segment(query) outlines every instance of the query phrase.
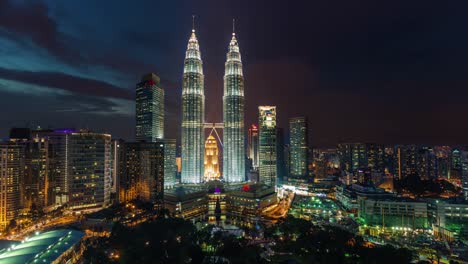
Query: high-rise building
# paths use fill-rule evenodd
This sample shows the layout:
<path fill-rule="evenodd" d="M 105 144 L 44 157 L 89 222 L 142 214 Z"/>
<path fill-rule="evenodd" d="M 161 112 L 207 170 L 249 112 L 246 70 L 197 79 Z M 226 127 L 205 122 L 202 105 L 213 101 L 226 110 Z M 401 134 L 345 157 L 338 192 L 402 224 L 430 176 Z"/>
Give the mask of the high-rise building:
<path fill-rule="evenodd" d="M 118 202 L 119 198 L 120 180 L 120 170 L 119 166 L 122 153 L 121 149 L 125 141 L 121 139 L 114 139 L 111 143 L 111 176 L 112 180 L 111 189 L 111 199 Z"/>
<path fill-rule="evenodd" d="M 437 159 L 433 147 L 426 146 L 422 146 L 418 148 L 417 157 L 417 167 L 419 178 L 423 180 L 430 180 L 437 179 L 438 175 Z"/>
<path fill-rule="evenodd" d="M 389 175 L 393 175 L 393 176 L 397 174 L 396 164 L 395 159 L 396 161 L 395 148 L 392 146 L 388 146 L 384 147 L 384 168 L 385 172 L 389 173 Z"/>
<path fill-rule="evenodd" d="M 277 170 L 277 155 L 276 151 L 277 147 L 276 142 L 276 106 L 259 106 L 259 130 L 260 128 L 259 137 L 259 182 L 273 187 L 276 186 Z"/>
<path fill-rule="evenodd" d="M 277 184 L 282 184 L 287 177 L 288 176 L 289 158 L 289 146 L 284 143 L 284 129 L 277 126 L 276 131 L 276 158 L 277 174 L 276 181 L 277 179 Z"/>
<path fill-rule="evenodd" d="M 366 143 L 367 159 L 367 164 L 369 169 L 373 172 L 378 172 L 383 173 L 385 170 L 385 148 L 383 145 L 379 144 L 372 143 L 368 143 L 367 145 Z"/>
<path fill-rule="evenodd" d="M 49 142 L 49 174 L 51 178 L 55 180 L 55 191 L 56 199 L 55 203 L 59 205 L 68 204 L 70 209 L 76 210 L 100 208 L 108 206 L 110 202 L 110 195 L 112 186 L 111 165 L 111 138 L 110 134 L 94 133 L 85 130 L 79 131 L 68 129 L 63 129 L 59 130 L 47 130 L 33 131 L 33 137 L 43 138 Z"/>
<path fill-rule="evenodd" d="M 450 146 L 434 146 L 434 153 L 436 157 L 437 171 L 437 176 L 443 178 L 447 179 L 451 179 L 450 166 L 450 158 L 451 150 L 452 150 Z"/>
<path fill-rule="evenodd" d="M 448 160 L 449 166 L 448 171 L 450 180 L 451 179 L 461 179 L 462 177 L 461 155 L 461 148 L 455 147 L 457 148 L 452 148 L 451 152 L 450 152 Z"/>
<path fill-rule="evenodd" d="M 464 196 L 467 201 L 468 199 L 468 150 L 463 150 L 461 151 L 460 152 L 461 161 L 462 173 L 462 191 Z"/>
<path fill-rule="evenodd" d="M 454 170 L 461 170 L 461 153 L 460 149 L 456 148 L 454 148 L 451 153 L 451 169 Z"/>
<path fill-rule="evenodd" d="M 10 131 L 10 137 L 9 141 L 22 147 L 24 151 L 24 172 L 21 179 L 20 178 L 21 207 L 27 210 L 40 210 L 54 203 L 53 188 L 53 183 L 49 175 L 49 163 L 50 159 L 49 154 L 49 144 L 48 139 L 36 137 L 31 137 L 31 129 L 27 128 L 12 128 Z"/>
<path fill-rule="evenodd" d="M 223 152 L 223 176 L 226 182 L 240 182 L 245 181 L 245 170 L 244 113 L 244 81 L 241 57 L 237 40 L 233 31 L 228 51 L 225 66 L 223 105 L 223 114 L 224 126 L 223 139 L 224 143 Z"/>
<path fill-rule="evenodd" d="M 205 107 L 204 84 L 204 79 L 202 63 L 198 41 L 193 28 L 188 44 L 184 64 L 182 96 L 182 130 L 181 132 L 182 150 L 181 154 L 182 158 L 182 164 L 181 183 L 199 183 L 203 181 L 204 145 L 204 111 Z"/>
<path fill-rule="evenodd" d="M 308 174 L 308 132 L 307 117 L 296 117 L 289 119 L 290 139 L 290 144 L 289 148 L 290 152 L 289 160 L 290 158 L 289 175 L 292 178 L 296 178 L 301 179 L 305 178 Z"/>
<path fill-rule="evenodd" d="M 162 142 L 164 142 L 164 187 L 165 189 L 169 189 L 174 187 L 176 183 L 177 168 L 176 159 L 176 140 L 174 139 L 163 139 Z"/>
<path fill-rule="evenodd" d="M 110 197 L 112 180 L 111 175 L 111 134 L 92 133 L 87 131 L 81 131 L 76 133 L 72 133 L 69 138 L 67 153 L 68 175 L 69 173 L 68 184 L 69 189 L 68 198 L 69 208 L 77 210 L 92 208 L 100 208 L 108 206 L 110 202 Z"/>
<path fill-rule="evenodd" d="M 151 73 L 144 76 L 141 81 L 137 86 L 136 107 L 137 107 L 136 114 L 137 125 L 136 128 L 136 141 L 157 142 L 164 142 L 164 178 L 164 188 L 173 188 L 176 182 L 176 162 L 175 158 L 176 152 L 176 139 L 168 139 L 164 137 L 164 91 L 160 86 L 160 78 L 153 73 Z"/>
<path fill-rule="evenodd" d="M 136 199 L 140 199 L 144 201 L 151 202 L 161 205 L 163 196 L 164 184 L 164 144 L 161 140 L 160 142 L 128 142 L 123 144 L 121 152 L 120 173 L 120 182 L 119 201 L 126 202 Z"/>
<path fill-rule="evenodd" d="M 438 176 L 437 159 L 433 148 L 428 146 L 408 145 L 397 145 L 395 149 L 396 175 L 399 180 L 403 179 L 409 176 L 414 176 L 418 177 L 423 180 L 429 180 L 436 179 Z"/>
<path fill-rule="evenodd" d="M 395 156 L 396 156 L 395 160 L 397 164 L 396 168 L 397 172 L 396 175 L 399 180 L 403 179 L 411 175 L 417 175 L 417 146 L 413 145 L 399 145 L 395 147 Z"/>
<path fill-rule="evenodd" d="M 11 221 L 15 219 L 18 214 L 20 207 L 20 193 L 21 180 L 24 174 L 24 147 L 13 143 L 0 143 L 0 230 L 4 230 L 9 225 Z"/>
<path fill-rule="evenodd" d="M 359 169 L 363 168 L 367 168 L 368 164 L 367 151 L 366 144 L 362 143 L 339 143 L 337 149 L 340 161 L 341 168 L 346 171 L 354 173 L 358 171 Z"/>
<path fill-rule="evenodd" d="M 258 170 L 259 164 L 259 134 L 258 127 L 254 124 L 252 124 L 249 129 L 248 134 L 248 156 L 252 163 L 253 170 Z"/>
<path fill-rule="evenodd" d="M 205 164 L 204 173 L 204 177 L 205 181 L 218 180 L 220 176 L 219 163 L 219 155 L 218 146 L 215 137 L 211 136 L 210 134 L 205 143 L 205 155 L 204 166 Z"/>
<path fill-rule="evenodd" d="M 164 91 L 160 86 L 160 78 L 153 73 L 146 74 L 148 75 L 143 76 L 141 82 L 137 84 L 136 89 L 136 141 L 142 141 L 153 142 L 164 137 Z"/>
<path fill-rule="evenodd" d="M 49 175 L 49 163 L 50 159 L 49 152 L 49 143 L 48 139 L 35 137 L 23 143 L 18 143 L 25 147 L 25 170 L 24 179 L 22 183 L 23 193 L 23 207 L 30 209 L 36 208 L 37 209 L 41 209 L 54 203 L 53 188 L 53 182 Z"/>

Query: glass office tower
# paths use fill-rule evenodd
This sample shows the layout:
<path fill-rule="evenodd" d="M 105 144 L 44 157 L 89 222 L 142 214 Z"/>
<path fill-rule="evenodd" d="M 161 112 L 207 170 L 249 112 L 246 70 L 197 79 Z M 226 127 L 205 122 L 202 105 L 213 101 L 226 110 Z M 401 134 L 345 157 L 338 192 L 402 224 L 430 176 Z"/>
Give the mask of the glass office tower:
<path fill-rule="evenodd" d="M 244 114 L 244 82 L 241 58 L 238 43 L 234 32 L 230 42 L 225 65 L 224 85 L 223 108 L 224 130 L 223 135 L 224 139 L 223 164 L 223 176 L 226 182 L 240 182 L 245 181 L 245 169 Z"/>
<path fill-rule="evenodd" d="M 259 106 L 259 126 L 260 130 L 259 137 L 259 181 L 264 184 L 270 186 L 276 186 L 277 170 L 276 135 L 276 106 Z"/>
<path fill-rule="evenodd" d="M 141 82 L 136 85 L 136 140 L 141 141 L 154 142 L 158 139 L 162 139 L 164 136 L 164 91 L 160 86 L 160 78 L 153 73 L 143 76 Z"/>
<path fill-rule="evenodd" d="M 181 183 L 201 183 L 203 179 L 204 161 L 204 111 L 205 107 L 204 86 L 204 78 L 201 58 L 198 41 L 195 34 L 194 28 L 188 43 L 184 65 L 182 99 L 182 129 L 181 133 L 182 149 L 182 166 Z"/>

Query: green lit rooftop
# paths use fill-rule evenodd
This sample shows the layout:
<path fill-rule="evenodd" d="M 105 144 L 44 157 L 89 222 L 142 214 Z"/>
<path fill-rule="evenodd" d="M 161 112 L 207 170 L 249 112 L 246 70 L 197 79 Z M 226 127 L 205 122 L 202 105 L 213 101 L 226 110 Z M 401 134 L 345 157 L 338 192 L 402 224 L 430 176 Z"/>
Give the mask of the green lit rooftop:
<path fill-rule="evenodd" d="M 82 231 L 62 229 L 60 230 L 56 230 L 40 233 L 15 244 L 7 248 L 0 249 L 0 264 L 14 264 L 37 263 L 50 263 L 56 259 L 69 249 L 79 242 L 83 238 L 84 234 Z"/>

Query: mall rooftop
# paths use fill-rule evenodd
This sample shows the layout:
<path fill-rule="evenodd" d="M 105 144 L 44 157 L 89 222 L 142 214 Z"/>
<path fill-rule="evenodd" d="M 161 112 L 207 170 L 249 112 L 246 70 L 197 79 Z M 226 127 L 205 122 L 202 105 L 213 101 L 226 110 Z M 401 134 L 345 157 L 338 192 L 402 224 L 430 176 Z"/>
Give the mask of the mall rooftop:
<path fill-rule="evenodd" d="M 18 241 L 9 247 L 0 249 L 0 264 L 14 264 L 37 263 L 52 263 L 79 243 L 84 236 L 84 232 L 74 230 L 63 229 L 59 230 L 55 230 L 42 233 L 39 233 L 22 241 Z"/>

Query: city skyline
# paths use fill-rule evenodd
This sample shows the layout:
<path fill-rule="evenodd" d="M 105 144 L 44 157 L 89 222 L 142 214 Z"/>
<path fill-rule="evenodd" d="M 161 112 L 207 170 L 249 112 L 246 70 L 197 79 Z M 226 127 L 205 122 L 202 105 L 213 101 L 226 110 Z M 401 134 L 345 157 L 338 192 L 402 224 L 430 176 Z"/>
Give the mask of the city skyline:
<path fill-rule="evenodd" d="M 441 10 L 431 2 L 425 2 L 426 9 L 420 9 L 418 4 L 395 0 L 391 4 L 371 5 L 364 11 L 343 2 L 346 8 L 336 13 L 333 7 L 326 3 L 304 3 L 288 10 L 287 19 L 275 19 L 281 15 L 281 5 L 274 1 L 266 11 L 261 8 L 262 4 L 241 2 L 235 7 L 218 2 L 212 7 L 205 1 L 179 9 L 176 3 L 155 4 L 148 2 L 137 5 L 109 5 L 105 3 L 84 2 L 78 6 L 73 3 L 38 2 L 32 5 L 2 1 L 0 5 L 0 54 L 3 59 L 0 63 L 0 99 L 6 113 L 16 113 L 1 116 L 3 122 L 0 137 L 7 138 L 8 127 L 40 126 L 45 127 L 86 127 L 131 140 L 134 135 L 133 127 L 121 125 L 134 123 L 134 85 L 143 73 L 155 72 L 162 78 L 161 85 L 166 92 L 167 134 L 180 138 L 180 96 L 182 85 L 180 70 L 187 33 L 193 12 L 197 15 L 196 24 L 205 57 L 207 101 L 214 102 L 206 108 L 207 120 L 222 121 L 222 65 L 225 59 L 225 47 L 218 44 L 228 42 L 232 18 L 236 18 L 242 49 L 248 59 L 244 62 L 246 95 L 246 124 L 255 123 L 257 106 L 263 104 L 277 105 L 280 110 L 277 126 L 286 128 L 289 117 L 304 115 L 309 117 L 311 124 L 311 144 L 315 146 L 333 146 L 341 140 L 350 141 L 389 143 L 467 144 L 464 134 L 467 124 L 459 121 L 466 115 L 463 103 L 467 96 L 464 85 L 467 38 L 460 34 L 465 17 L 456 10 L 464 10 L 459 6 L 449 6 Z M 164 9 L 167 15 L 150 21 L 155 27 L 147 30 L 148 19 L 140 12 L 149 12 L 154 8 Z M 124 20 L 133 21 L 117 31 L 108 30 L 109 26 Z M 88 20 L 85 11 L 90 9 L 97 14 Z M 451 19 L 438 23 L 450 11 Z M 88 8 L 103 4 L 107 8 Z M 392 16 L 385 15 L 387 9 L 392 11 Z M 429 39 L 446 39 L 440 43 Z M 247 10 L 256 10 L 255 17 Z M 105 10 L 106 16 L 100 15 L 100 10 Z M 220 12 L 209 12 L 215 7 Z M 290 98 L 285 100 L 285 90 Z M 28 114 L 34 110 L 35 116 Z"/>
<path fill-rule="evenodd" d="M 140 1 L 34 1 L 0 0 L 0 145 L 0 263 L 328 263 L 464 263 L 468 261 L 468 141 L 467 107 L 468 39 L 464 26 L 468 21 L 459 5 L 440 6 L 430 1 L 355 2 L 285 1 Z"/>

